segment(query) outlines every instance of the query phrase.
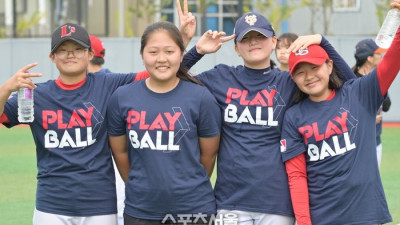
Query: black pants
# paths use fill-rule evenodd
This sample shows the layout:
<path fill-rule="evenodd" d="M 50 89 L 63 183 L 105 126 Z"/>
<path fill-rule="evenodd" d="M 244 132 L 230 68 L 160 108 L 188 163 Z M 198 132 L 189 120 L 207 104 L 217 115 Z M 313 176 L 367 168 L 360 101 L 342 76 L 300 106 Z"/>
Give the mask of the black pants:
<path fill-rule="evenodd" d="M 213 225 L 214 223 L 209 221 L 215 216 L 212 216 L 204 217 L 204 219 L 198 218 L 196 222 L 193 221 L 197 218 L 195 217 L 194 217 L 187 219 L 185 217 L 185 221 L 180 221 L 179 219 L 171 220 L 166 220 L 163 224 L 162 220 L 149 220 L 132 217 L 124 213 L 124 225 L 161 225 L 166 224 L 187 225 Z"/>

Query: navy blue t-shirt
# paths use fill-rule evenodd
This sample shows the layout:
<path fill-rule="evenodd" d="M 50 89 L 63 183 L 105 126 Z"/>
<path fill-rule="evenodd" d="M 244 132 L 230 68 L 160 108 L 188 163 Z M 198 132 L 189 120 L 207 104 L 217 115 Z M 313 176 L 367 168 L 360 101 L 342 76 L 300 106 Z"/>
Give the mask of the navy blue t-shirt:
<path fill-rule="evenodd" d="M 38 173 L 37 178 L 36 208 L 44 212 L 72 216 L 86 216 L 112 214 L 117 213 L 116 200 L 115 179 L 107 135 L 105 119 L 107 104 L 112 92 L 120 86 L 132 82 L 137 74 L 114 74 L 108 75 L 99 73 L 93 74 L 89 73 L 84 84 L 75 90 L 62 90 L 53 80 L 38 84 L 34 92 L 34 112 L 35 120 L 30 125 L 36 147 Z M 13 95 L 5 105 L 4 111 L 10 122 L 3 125 L 9 127 L 18 125 L 17 105 L 17 96 Z"/>
<path fill-rule="evenodd" d="M 375 125 L 376 113 L 383 100 L 375 69 L 372 73 L 361 78 L 352 80 L 345 83 L 342 88 L 337 89 L 333 99 L 320 102 L 316 102 L 306 99 L 287 110 L 282 131 L 282 142 L 286 142 L 286 148 L 282 147 L 282 159 L 286 161 L 305 152 L 306 156 L 310 211 L 313 224 L 324 225 L 338 224 L 345 225 L 358 225 L 387 223 L 391 221 L 382 185 L 380 178 L 375 145 L 376 129 Z"/>
<path fill-rule="evenodd" d="M 186 81 L 180 80 L 179 84 L 172 90 L 166 93 L 156 93 L 147 88 L 144 80 L 118 88 L 110 99 L 107 113 L 109 134 L 113 136 L 127 135 L 128 153 L 131 167 L 126 185 L 125 213 L 136 218 L 156 220 L 161 220 L 168 214 L 175 216 L 179 214 L 186 214 L 193 215 L 201 213 L 209 216 L 216 213 L 216 205 L 213 190 L 207 173 L 204 167 L 200 162 L 200 154 L 199 137 L 212 137 L 220 135 L 221 123 L 221 112 L 215 99 L 205 87 Z"/>
<path fill-rule="evenodd" d="M 234 67 L 221 64 L 196 76 L 210 91 L 216 99 L 223 113 L 223 121 L 220 149 L 218 155 L 217 181 L 215 187 L 215 191 L 218 209 L 236 210 L 293 216 L 293 211 L 289 191 L 286 171 L 280 155 L 280 141 L 283 116 L 287 108 L 291 105 L 294 92 L 296 86 L 287 71 L 272 70 L 268 68 L 264 69 L 252 69 L 241 66 Z M 324 37 L 321 44 L 335 63 L 335 67 L 348 71 L 341 74 L 352 74 L 348 79 L 355 78 L 354 74 L 344 61 Z M 185 54 L 186 61 L 188 65 L 199 59 L 194 49 Z"/>

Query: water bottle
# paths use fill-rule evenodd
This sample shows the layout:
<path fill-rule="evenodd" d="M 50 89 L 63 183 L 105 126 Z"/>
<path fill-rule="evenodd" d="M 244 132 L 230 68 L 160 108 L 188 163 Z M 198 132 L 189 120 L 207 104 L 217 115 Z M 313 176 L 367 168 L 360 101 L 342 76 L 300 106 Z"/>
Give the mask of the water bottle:
<path fill-rule="evenodd" d="M 20 88 L 18 91 L 18 119 L 20 123 L 26 123 L 33 122 L 34 118 L 34 99 L 33 90 L 32 90 L 28 88 Z"/>
<path fill-rule="evenodd" d="M 377 36 L 375 41 L 378 46 L 382 48 L 387 49 L 389 48 L 393 40 L 398 28 L 400 24 L 400 10 L 395 8 L 390 10 L 389 10 L 387 15 L 385 19 Z"/>

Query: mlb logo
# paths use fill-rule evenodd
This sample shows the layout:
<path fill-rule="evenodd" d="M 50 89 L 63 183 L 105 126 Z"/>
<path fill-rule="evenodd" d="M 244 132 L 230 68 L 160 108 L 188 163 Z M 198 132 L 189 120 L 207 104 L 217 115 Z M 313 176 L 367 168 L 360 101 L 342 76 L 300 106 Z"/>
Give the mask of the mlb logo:
<path fill-rule="evenodd" d="M 281 141 L 280 139 L 280 145 L 281 143 L 280 150 L 281 152 L 285 152 L 286 150 L 286 139 L 282 139 Z"/>

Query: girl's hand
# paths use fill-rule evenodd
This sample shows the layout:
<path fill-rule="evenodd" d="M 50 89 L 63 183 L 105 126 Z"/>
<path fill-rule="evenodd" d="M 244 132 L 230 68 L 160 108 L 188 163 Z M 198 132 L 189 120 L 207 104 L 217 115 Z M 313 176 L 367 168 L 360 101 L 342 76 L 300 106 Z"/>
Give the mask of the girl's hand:
<path fill-rule="evenodd" d="M 390 7 L 391 9 L 396 8 L 400 9 L 400 0 L 393 0 L 391 4 L 390 3 Z"/>
<path fill-rule="evenodd" d="M 310 35 L 300 36 L 293 42 L 287 50 L 288 53 L 297 51 L 300 49 L 304 49 L 313 44 L 320 44 L 322 40 L 322 35 L 318 34 L 313 34 L 315 35 Z"/>
<path fill-rule="evenodd" d="M 221 32 L 208 30 L 202 36 L 196 44 L 196 49 L 199 54 L 206 54 L 213 53 L 219 50 L 224 42 L 226 42 L 235 38 L 235 34 L 233 34 L 229 36 L 225 36 L 226 34 L 225 32 Z"/>
<path fill-rule="evenodd" d="M 9 79 L 4 83 L 3 87 L 5 87 L 10 93 L 16 91 L 17 91 L 21 88 L 26 88 L 33 89 L 37 87 L 32 81 L 32 77 L 39 77 L 43 75 L 40 73 L 31 73 L 27 71 L 39 64 L 37 63 L 33 63 L 27 65 L 20 69 Z"/>
<path fill-rule="evenodd" d="M 184 0 L 184 10 L 182 11 L 180 0 L 176 0 L 176 5 L 178 12 L 180 23 L 180 30 L 184 43 L 185 47 L 187 47 L 187 46 L 194 35 L 196 30 L 196 20 L 194 16 L 193 16 L 191 12 L 188 12 L 188 9 L 187 0 Z"/>

